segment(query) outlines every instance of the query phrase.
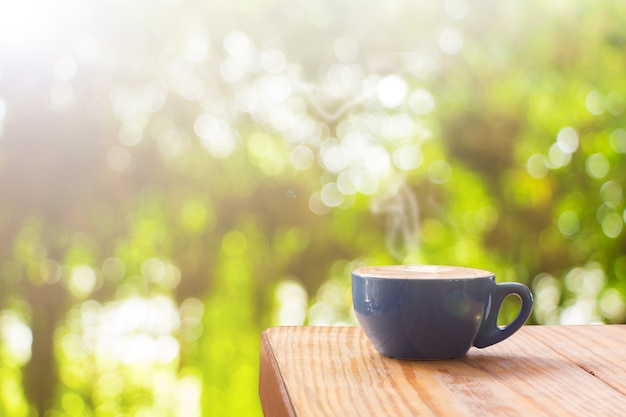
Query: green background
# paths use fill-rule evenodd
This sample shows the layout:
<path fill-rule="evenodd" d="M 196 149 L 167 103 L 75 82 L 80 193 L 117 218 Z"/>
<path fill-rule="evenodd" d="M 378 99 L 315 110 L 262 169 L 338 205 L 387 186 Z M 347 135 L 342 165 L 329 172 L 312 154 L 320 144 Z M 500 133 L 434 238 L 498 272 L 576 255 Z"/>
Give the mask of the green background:
<path fill-rule="evenodd" d="M 623 323 L 626 319 L 626 275 L 624 191 L 626 140 L 626 3 L 619 1 L 358 1 L 354 0 L 120 1 L 34 1 L 0 3 L 0 416 L 252 416 L 261 414 L 257 391 L 260 332 L 272 325 L 352 325 L 349 271 L 368 264 L 423 263 L 473 266 L 495 271 L 499 280 L 526 283 L 536 296 L 532 324 Z M 503 323 L 515 314 L 517 306 L 512 301 L 500 312 Z"/>

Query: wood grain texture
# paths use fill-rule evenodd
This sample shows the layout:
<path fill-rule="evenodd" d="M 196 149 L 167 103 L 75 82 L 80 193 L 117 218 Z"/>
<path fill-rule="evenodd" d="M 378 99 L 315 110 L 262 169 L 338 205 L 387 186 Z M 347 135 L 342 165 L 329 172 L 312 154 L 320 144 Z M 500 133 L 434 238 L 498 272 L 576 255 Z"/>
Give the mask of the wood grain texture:
<path fill-rule="evenodd" d="M 274 367 L 268 366 L 263 357 L 259 389 L 264 412 L 267 417 L 289 415 L 300 417 L 343 416 L 605 416 L 625 415 L 626 402 L 626 326 L 613 325 L 609 326 L 526 326 L 506 341 L 484 349 L 472 349 L 464 358 L 438 361 L 407 361 L 385 357 L 376 352 L 359 327 L 275 327 L 263 332 L 264 356 L 274 359 Z M 277 402 L 285 409 L 274 412 Z"/>

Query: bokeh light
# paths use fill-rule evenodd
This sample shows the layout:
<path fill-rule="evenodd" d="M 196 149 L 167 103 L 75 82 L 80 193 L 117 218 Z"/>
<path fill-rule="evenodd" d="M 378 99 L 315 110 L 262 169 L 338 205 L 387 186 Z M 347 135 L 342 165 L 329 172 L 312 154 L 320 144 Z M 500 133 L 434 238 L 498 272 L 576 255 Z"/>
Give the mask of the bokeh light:
<path fill-rule="evenodd" d="M 29 326 L 16 313 L 9 310 L 4 310 L 0 312 L 0 338 L 2 341 L 2 347 L 1 351 L 3 359 L 19 366 L 23 365 L 29 361 L 31 357 L 33 335 Z"/>

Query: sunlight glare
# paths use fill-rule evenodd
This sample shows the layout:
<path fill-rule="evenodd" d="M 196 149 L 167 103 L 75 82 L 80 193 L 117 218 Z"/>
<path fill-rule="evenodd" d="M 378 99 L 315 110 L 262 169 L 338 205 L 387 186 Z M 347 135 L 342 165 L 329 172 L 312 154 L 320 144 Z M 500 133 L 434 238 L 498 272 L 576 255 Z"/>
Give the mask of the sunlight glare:
<path fill-rule="evenodd" d="M 20 1 L 0 1 L 0 47 L 17 50 L 21 52 L 36 49 L 43 53 L 52 45 L 61 41 L 62 37 L 67 36 L 69 31 L 77 29 L 77 25 L 89 19 L 91 10 L 88 9 L 93 6 L 90 2 L 81 2 L 77 0 L 22 0 Z"/>
<path fill-rule="evenodd" d="M 565 286 L 573 296 L 562 304 L 566 307 L 560 312 L 560 324 L 589 324 L 602 323 L 602 320 L 599 309 L 598 297 L 605 285 L 606 279 L 605 273 L 601 265 L 596 262 L 589 262 L 585 267 L 576 267 L 567 272 L 564 278 Z"/>
<path fill-rule="evenodd" d="M 223 46 L 229 55 L 220 66 L 220 74 L 223 80 L 230 83 L 234 83 L 242 79 L 249 69 L 256 54 L 256 49 L 248 36 L 244 33 L 240 31 L 233 31 L 224 37 Z"/>
<path fill-rule="evenodd" d="M 579 299 L 572 305 L 566 308 L 561 312 L 560 319 L 560 324 L 565 325 L 578 325 L 591 324 L 593 320 L 593 305 L 589 300 Z"/>
<path fill-rule="evenodd" d="M 203 381 L 199 376 L 193 375 L 185 375 L 180 380 L 178 386 L 178 415 L 188 417 L 201 417 L 201 409 L 200 407 L 202 395 L 202 387 Z"/>
<path fill-rule="evenodd" d="M 380 101 L 383 106 L 389 108 L 393 108 L 397 107 L 404 102 L 408 88 L 406 82 L 400 77 L 396 75 L 389 75 L 380 80 L 377 85 L 377 94 Z"/>
<path fill-rule="evenodd" d="M 387 174 L 390 170 L 391 166 L 389 154 L 386 149 L 379 145 L 375 145 L 367 149 L 364 156 L 364 163 L 370 173 L 378 177 L 382 177 Z"/>
<path fill-rule="evenodd" d="M 0 340 L 8 353 L 16 364 L 21 365 L 25 364 L 31 359 L 31 351 L 33 336 L 31 329 L 20 319 L 16 313 L 8 310 L 5 310 L 0 313 Z"/>
<path fill-rule="evenodd" d="M 50 22 L 47 18 L 47 2 L 42 0 L 24 0 L 22 1 L 6 1 L 0 2 L 0 44 L 16 47 L 22 47 L 34 44 L 39 42 L 46 38 L 47 34 L 51 31 Z"/>
<path fill-rule="evenodd" d="M 95 354 L 101 358 L 116 361 L 129 365 L 139 364 L 172 363 L 179 355 L 179 343 L 173 335 L 180 327 L 180 316 L 178 310 L 170 298 L 163 296 L 158 296 L 150 298 L 135 297 L 109 303 L 103 306 L 93 301 L 83 303 L 82 313 L 83 341 L 86 351 Z M 79 347 L 73 346 L 71 350 L 76 351 Z M 66 341 L 71 342 L 73 338 Z"/>
<path fill-rule="evenodd" d="M 292 93 L 293 89 L 291 82 L 287 77 L 280 75 L 273 75 L 275 76 L 266 77 L 261 80 L 261 94 L 262 94 L 271 100 L 277 102 L 283 101 L 289 97 Z"/>
<path fill-rule="evenodd" d="M 137 364 L 148 364 L 156 362 L 157 350 L 153 338 L 145 334 L 138 334 L 126 338 L 114 346 L 114 352 L 121 362 L 128 365 Z"/>
<path fill-rule="evenodd" d="M 308 305 L 308 295 L 306 289 L 297 281 L 291 279 L 287 279 L 280 282 L 275 291 L 275 301 L 278 305 L 275 320 L 275 325 L 303 325 L 305 321 Z"/>

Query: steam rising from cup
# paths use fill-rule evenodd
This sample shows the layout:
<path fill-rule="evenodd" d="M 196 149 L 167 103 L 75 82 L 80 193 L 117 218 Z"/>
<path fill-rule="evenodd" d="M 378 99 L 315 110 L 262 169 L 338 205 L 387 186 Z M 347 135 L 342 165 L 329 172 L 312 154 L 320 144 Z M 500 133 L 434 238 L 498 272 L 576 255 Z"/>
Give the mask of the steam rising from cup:
<path fill-rule="evenodd" d="M 403 261 L 412 256 L 416 256 L 419 246 L 418 234 L 419 230 L 419 207 L 416 195 L 403 179 L 389 189 L 389 191 L 380 197 L 373 200 L 371 209 L 374 214 L 385 216 L 386 224 L 386 244 L 389 251 L 392 256 L 399 261 Z"/>

